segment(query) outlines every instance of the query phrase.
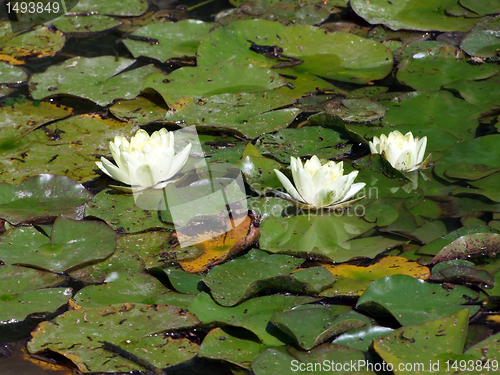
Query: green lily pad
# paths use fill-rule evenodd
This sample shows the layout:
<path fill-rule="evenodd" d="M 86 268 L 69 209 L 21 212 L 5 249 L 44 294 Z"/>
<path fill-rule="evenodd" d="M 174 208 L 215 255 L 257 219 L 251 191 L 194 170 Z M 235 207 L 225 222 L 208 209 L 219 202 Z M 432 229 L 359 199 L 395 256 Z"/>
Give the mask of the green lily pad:
<path fill-rule="evenodd" d="M 473 26 L 476 20 L 460 17 L 454 17 L 450 16 L 446 13 L 446 9 L 457 4 L 457 0 L 399 0 L 388 2 L 384 0 L 375 0 L 367 3 L 365 0 L 352 0 L 351 5 L 354 11 L 368 22 L 372 24 L 383 24 L 394 30 L 404 29 L 417 30 L 460 31 L 469 31 Z"/>
<path fill-rule="evenodd" d="M 362 251 L 357 251 L 365 245 L 366 240 L 376 243 L 381 238 L 369 239 L 358 239 L 363 242 L 359 244 L 352 239 L 361 235 L 376 226 L 351 213 L 340 215 L 331 213 L 300 215 L 287 218 L 270 217 L 263 223 L 260 241 L 261 249 L 273 252 L 284 252 L 300 256 L 314 257 L 340 262 L 359 257 L 373 256 L 387 249 L 378 247 L 373 255 L 373 249 L 369 248 L 369 255 Z"/>
<path fill-rule="evenodd" d="M 184 338 L 179 342 L 159 333 L 175 330 L 187 329 L 196 326 L 200 321 L 192 314 L 173 306 L 134 304 L 126 303 L 93 308 L 81 309 L 67 312 L 51 321 L 44 322 L 39 325 L 28 345 L 28 350 L 32 353 L 48 350 L 64 355 L 69 359 L 83 372 L 130 372 L 136 370 L 145 370 L 141 366 L 104 348 L 102 343 L 106 341 L 116 345 L 159 368 L 165 368 L 188 361 L 197 354 L 198 347 Z"/>
<path fill-rule="evenodd" d="M 368 351 L 371 344 L 373 340 L 388 334 L 394 330 L 388 327 L 378 326 L 365 326 L 367 327 L 358 328 L 342 334 L 332 341 L 333 344 L 341 345 L 364 351 Z"/>
<path fill-rule="evenodd" d="M 496 202 L 500 202 L 500 194 L 498 194 L 497 188 L 500 181 L 500 173 L 496 172 L 480 179 L 471 181 L 468 181 L 469 184 L 482 190 L 480 192 L 492 200 Z"/>
<path fill-rule="evenodd" d="M 269 255 L 264 252 L 256 250 L 251 250 L 248 254 L 213 268 L 204 278 L 205 283 L 211 290 L 214 298 L 221 306 L 232 306 L 253 296 L 261 291 L 271 287 L 278 288 L 281 280 L 283 276 L 287 276 L 304 261 L 303 260 L 284 255 Z M 285 287 L 289 286 L 285 281 Z"/>
<path fill-rule="evenodd" d="M 493 57 L 497 55 L 497 51 L 500 47 L 500 40 L 499 36 L 500 28 L 500 20 L 497 16 L 496 18 L 487 18 L 478 22 L 475 26 L 462 40 L 460 45 L 463 50 L 470 55 L 481 57 Z M 478 5 L 484 2 L 477 2 Z M 491 7 L 492 11 L 495 8 Z"/>
<path fill-rule="evenodd" d="M 467 102 L 476 106 L 484 112 L 493 109 L 497 108 L 500 97 L 500 93 L 498 77 L 495 76 L 490 79 L 479 81 L 459 81 L 448 84 L 444 88 L 459 92 L 460 96 L 464 98 Z"/>
<path fill-rule="evenodd" d="M 0 98 L 8 95 L 14 91 L 15 89 L 11 87 L 5 86 L 7 85 L 0 84 Z"/>
<path fill-rule="evenodd" d="M 97 194 L 88 204 L 85 211 L 85 216 L 98 218 L 104 221 L 114 229 L 123 233 L 131 233 L 143 231 L 149 229 L 173 229 L 173 224 L 164 221 L 160 219 L 156 210 L 145 210 L 136 204 L 137 197 L 131 194 L 124 194 L 108 190 L 104 190 Z M 145 191 L 144 194 L 156 194 L 163 198 L 163 190 L 152 191 Z"/>
<path fill-rule="evenodd" d="M 342 375 L 346 375 L 354 373 L 361 375 L 373 375 L 376 373 L 368 370 L 368 364 L 373 368 L 374 362 L 369 360 L 363 351 L 336 344 L 325 343 L 309 351 L 298 350 L 291 347 L 287 347 L 287 353 L 273 349 L 269 349 L 258 356 L 252 363 L 252 369 L 255 375 L 292 375 L 294 374 L 307 375 L 313 374 L 318 375 L 324 375 L 333 373 Z M 362 366 L 354 366 L 351 364 L 359 364 L 361 363 L 365 364 Z M 318 365 L 321 362 L 322 366 Z"/>
<path fill-rule="evenodd" d="M 122 58 L 117 59 L 111 56 L 103 56 L 93 58 L 77 57 L 67 60 L 62 64 L 49 67 L 45 72 L 33 74 L 29 82 L 30 91 L 33 99 L 40 99 L 62 95 L 71 95 L 90 100 L 102 106 L 106 106 L 116 99 L 131 99 L 137 96 L 143 83 L 148 76 L 159 71 L 155 66 L 150 65 L 123 72 L 133 64 L 134 60 Z"/>
<path fill-rule="evenodd" d="M 209 332 L 203 341 L 198 354 L 199 358 L 205 358 L 213 360 L 222 360 L 230 363 L 244 369 L 248 369 L 251 363 L 257 355 L 269 347 L 258 342 L 255 338 L 248 334 L 239 332 L 239 334 L 230 329 L 215 328 Z"/>
<path fill-rule="evenodd" d="M 495 283 L 493 276 L 485 270 L 476 270 L 474 267 L 458 265 L 453 265 L 451 266 L 442 268 L 438 273 L 434 273 L 430 276 L 429 280 L 433 281 L 457 284 L 475 285 L 481 287 L 493 287 Z M 447 263 L 446 261 L 439 264 Z"/>
<path fill-rule="evenodd" d="M 85 189 L 82 185 L 67 177 L 51 175 L 38 175 L 30 178 L 18 185 L 12 185 L 5 183 L 0 183 L 0 217 L 15 225 L 24 222 L 42 222 L 52 220 L 61 215 L 74 219 L 81 216 L 81 210 L 83 205 L 92 198 L 92 193 Z"/>
<path fill-rule="evenodd" d="M 174 292 L 168 289 L 159 281 L 155 277 L 144 273 L 130 274 L 126 272 L 113 272 L 107 276 L 105 284 L 99 285 L 92 285 L 82 288 L 74 297 L 74 302 L 79 305 L 85 308 L 90 308 L 100 306 L 105 306 L 110 304 L 127 303 L 160 304 L 175 306 L 182 308 L 187 308 L 195 296 L 186 295 Z"/>
<path fill-rule="evenodd" d="M 392 314 L 402 325 L 415 324 L 421 324 L 430 320 L 440 319 L 460 310 L 468 310 L 472 316 L 479 310 L 479 306 L 462 306 L 466 303 L 477 298 L 478 294 L 470 289 L 460 286 L 450 290 L 443 289 L 441 285 L 427 283 L 407 275 L 394 275 L 385 277 L 374 282 L 370 285 L 358 300 L 356 307 L 368 311 L 373 314 L 383 315 Z"/>
<path fill-rule="evenodd" d="M 465 355 L 477 357 L 477 359 L 484 360 L 494 360 L 498 361 L 500 359 L 498 354 L 500 351 L 500 333 L 496 333 L 498 334 L 493 335 L 471 347 L 464 353 Z M 492 366 L 496 363 L 492 361 L 484 364 L 484 370 L 489 371 L 489 369 L 485 366 L 489 365 L 493 371 L 497 371 Z"/>
<path fill-rule="evenodd" d="M 358 99 L 345 99 L 341 101 L 342 106 L 339 106 L 338 103 L 333 103 L 336 105 L 325 105 L 325 112 L 336 115 L 346 122 L 359 122 L 361 123 L 373 121 L 383 117 L 386 113 L 386 108 L 377 103 L 368 100 Z"/>
<path fill-rule="evenodd" d="M 50 238 L 41 233 L 32 227 L 22 227 L 14 229 L 6 235 L 0 237 L 0 259 L 7 264 L 22 264 L 59 272 L 63 272 L 90 262 L 104 259 L 113 253 L 116 245 L 116 235 L 106 224 L 96 221 L 76 221 L 60 216 L 55 220 Z"/>
<path fill-rule="evenodd" d="M 27 102 L 16 103 L 13 105 L 0 108 L 0 127 L 1 131 L 0 142 L 0 151 L 6 151 L 15 148 L 24 137 L 32 131 L 49 122 L 69 116 L 73 112 L 69 108 L 42 102 L 35 102 L 25 101 Z"/>
<path fill-rule="evenodd" d="M 170 267 L 163 270 L 167 275 L 172 285 L 178 292 L 188 294 L 196 295 L 200 293 L 200 291 L 204 289 L 204 285 L 202 281 L 202 277 L 200 275 L 192 274 L 188 273 L 181 269 L 177 268 Z"/>
<path fill-rule="evenodd" d="M 126 249 L 138 255 L 143 261 L 146 268 L 161 267 L 166 261 L 166 255 L 169 249 L 165 246 L 171 238 L 171 232 L 155 231 L 145 231 L 147 232 L 142 232 L 120 236 L 117 241 L 117 249 Z"/>
<path fill-rule="evenodd" d="M 281 130 L 274 134 L 266 134 L 258 138 L 255 145 L 258 151 L 264 155 L 271 155 L 280 162 L 290 164 L 290 157 L 303 157 L 315 155 L 320 158 L 331 159 L 350 150 L 350 145 L 346 147 L 343 143 L 347 141 L 347 136 L 337 131 L 315 126 L 313 127 L 303 127 L 299 129 L 287 129 Z M 337 147 L 340 145 L 345 147 Z"/>
<path fill-rule="evenodd" d="M 287 83 L 277 74 L 263 67 L 230 63 L 220 63 L 212 66 L 185 67 L 178 69 L 166 76 L 160 73 L 149 76 L 144 83 L 143 89 L 152 89 L 160 93 L 166 102 L 171 106 L 177 100 L 187 96 L 205 97 L 214 95 L 227 94 L 250 93 L 275 89 Z"/>
<path fill-rule="evenodd" d="M 460 0 L 460 4 L 464 7 L 471 10 L 476 13 L 480 15 L 485 15 L 499 13 L 500 11 L 500 4 L 495 0 L 484 0 L 479 2 L 472 0 Z"/>
<path fill-rule="evenodd" d="M 375 351 L 380 355 L 385 362 L 389 363 L 395 368 L 406 368 L 405 365 L 412 365 L 419 364 L 420 369 L 413 369 L 413 373 L 430 373 L 439 368 L 444 370 L 446 367 L 445 361 L 454 355 L 462 353 L 465 342 L 469 314 L 467 310 L 461 310 L 442 318 L 429 321 L 416 325 L 405 326 L 375 340 L 374 347 Z"/>
<path fill-rule="evenodd" d="M 288 96 L 290 99 L 295 100 L 302 98 L 308 94 L 311 95 L 318 91 L 322 91 L 335 90 L 334 85 L 310 72 L 299 72 L 293 68 L 285 68 L 279 70 L 279 73 L 283 75 L 283 77 L 287 83 L 285 86 L 275 89 L 274 91 L 282 93 Z"/>
<path fill-rule="evenodd" d="M 330 306 L 316 305 L 303 305 L 295 308 L 289 311 L 275 311 L 270 321 L 288 335 L 293 338 L 300 347 L 306 350 L 310 350 L 330 338 L 351 330 L 359 328 L 371 324 L 370 320 L 360 314 L 353 312 L 351 306 L 334 305 Z"/>
<path fill-rule="evenodd" d="M 415 92 L 398 96 L 390 101 L 380 101 L 388 110 L 387 114 L 382 120 L 383 125 L 395 125 L 410 124 L 419 129 L 423 126 L 440 129 L 448 132 L 455 136 L 461 140 L 465 140 L 474 138 L 475 130 L 479 124 L 477 119 L 479 118 L 481 111 L 476 107 L 460 99 L 454 97 L 452 93 L 440 90 L 433 92 Z"/>
<path fill-rule="evenodd" d="M 442 262 L 437 264 L 433 266 L 432 271 L 432 275 L 437 274 L 439 274 L 441 270 L 443 270 L 446 268 L 454 266 L 464 266 L 474 268 L 474 263 L 466 260 L 461 260 L 455 259 L 457 260 L 451 260 Z"/>
<path fill-rule="evenodd" d="M 139 96 L 134 99 L 123 101 L 118 101 L 112 105 L 109 109 L 114 116 L 123 121 L 130 121 L 135 125 L 145 125 L 157 121 L 163 121 L 167 112 L 166 106 L 152 101 L 148 98 L 141 96 Z"/>
<path fill-rule="evenodd" d="M 252 42 L 261 45 L 281 48 L 288 61 L 293 57 L 292 64 L 303 61 L 299 64 L 294 66 L 294 70 L 301 72 L 308 72 L 324 78 L 357 83 L 364 83 L 385 77 L 390 71 L 393 63 L 392 56 L 383 46 L 370 40 L 346 33 L 328 33 L 321 29 L 310 26 L 284 26 L 278 23 L 262 20 L 237 21 L 228 26 L 214 31 L 202 40 L 198 49 L 198 65 L 203 66 L 212 65 L 222 61 L 229 61 L 233 63 L 248 64 L 273 68 L 280 72 L 280 67 L 290 67 L 290 62 L 269 58 L 250 49 Z"/>
<path fill-rule="evenodd" d="M 79 16 L 65 15 L 49 22 L 50 24 L 65 33 L 93 33 L 111 29 L 116 27 L 122 24 L 122 22 L 116 19 L 100 14 L 93 14 L 86 16 Z"/>
<path fill-rule="evenodd" d="M 294 108 L 272 110 L 277 108 L 292 104 L 292 102 L 286 95 L 271 91 L 265 91 L 257 93 L 225 94 L 215 95 L 202 99 L 196 99 L 192 97 L 185 97 L 170 105 L 170 110 L 166 113 L 165 120 L 176 122 L 179 126 L 195 125 L 199 128 L 235 132 L 249 138 L 254 138 L 261 134 L 285 128 L 301 111 Z"/>
<path fill-rule="evenodd" d="M 0 62 L 0 83 L 7 84 L 14 84 L 12 83 L 18 84 L 23 82 L 27 80 L 28 76 L 26 72 L 22 69 L 18 67 L 8 64 L 9 63 Z"/>
<path fill-rule="evenodd" d="M 94 11 L 100 14 L 116 16 L 138 16 L 146 12 L 148 8 L 148 4 L 147 0 L 130 0 L 125 3 L 120 1 L 108 1 L 104 3 L 98 0 L 79 0 L 76 6 L 72 10 L 73 13 L 82 12 L 92 14 Z"/>
<path fill-rule="evenodd" d="M 475 233 L 473 234 L 466 234 L 454 240 L 443 248 L 433 259 L 432 262 L 435 263 L 455 259 L 469 259 L 470 257 L 474 257 L 486 255 L 493 257 L 498 253 L 500 253 L 500 234 L 494 233 Z"/>
<path fill-rule="evenodd" d="M 233 5 L 238 7 L 238 9 L 230 9 L 219 13 L 216 17 L 216 23 L 226 26 L 236 21 L 246 20 L 258 18 L 266 20 L 277 21 L 283 24 L 299 24 L 314 25 L 322 23 L 330 14 L 333 10 L 334 3 L 330 2 L 326 4 L 320 1 L 315 1 L 311 2 L 292 0 L 282 0 L 278 2 L 272 1 L 232 1 Z"/>
<path fill-rule="evenodd" d="M 494 229 L 487 226 L 470 226 L 468 227 L 464 227 L 449 233 L 441 238 L 435 240 L 419 249 L 417 253 L 424 255 L 430 255 L 434 256 L 440 252 L 444 247 L 448 245 L 455 240 L 465 235 L 474 234 L 487 233 L 500 233 L 500 232 Z"/>
<path fill-rule="evenodd" d="M 438 41 L 433 45 L 428 42 L 419 49 L 412 48 L 413 57 L 402 60 L 399 64 L 398 69 L 397 78 L 400 82 L 410 86 L 416 90 L 423 90 L 428 91 L 437 90 L 447 84 L 460 80 L 464 81 L 485 79 L 490 77 L 498 72 L 498 67 L 493 64 L 483 64 L 475 65 L 471 64 L 463 58 L 457 59 L 458 50 L 447 45 L 443 46 Z"/>
<path fill-rule="evenodd" d="M 61 31 L 55 30 L 51 30 L 47 27 L 39 26 L 29 32 L 19 33 L 14 36 L 12 34 L 0 35 L 0 61 L 6 61 L 14 65 L 24 64 L 24 60 L 30 58 L 41 58 L 55 55 L 65 45 L 65 36 Z"/>
<path fill-rule="evenodd" d="M 316 301 L 314 297 L 296 296 L 289 296 L 279 295 L 256 297 L 242 303 L 233 307 L 223 307 L 219 305 L 206 293 L 200 293 L 188 308 L 190 312 L 194 313 L 204 325 L 218 323 L 244 328 L 254 333 L 264 345 L 275 346 L 292 343 L 293 341 L 283 334 L 275 327 L 269 324 L 274 311 L 287 311 L 294 307 Z"/>
<path fill-rule="evenodd" d="M 60 288 L 53 288 L 29 291 L 19 295 L 11 296 L 6 300 L 0 301 L 0 307 L 5 313 L 0 315 L 0 320 L 1 324 L 7 324 L 16 323 L 23 320 L 33 313 L 40 317 L 40 314 L 47 315 L 54 312 L 68 303 L 72 293 L 72 289 L 62 287 Z"/>
<path fill-rule="evenodd" d="M 442 178 L 449 181 L 453 181 L 458 178 L 463 179 L 470 179 L 474 180 L 479 179 L 500 170 L 500 136 L 496 134 L 483 136 L 453 145 L 447 149 L 446 153 L 434 170 L 437 175 Z M 450 169 L 450 175 L 447 173 Z"/>
<path fill-rule="evenodd" d="M 135 58 L 142 56 L 156 59 L 163 62 L 174 57 L 189 56 L 195 56 L 199 44 L 202 38 L 208 34 L 213 24 L 195 20 L 183 20 L 175 23 L 156 23 L 142 27 L 131 34 L 123 42 Z M 137 37 L 147 38 L 145 40 L 137 40 Z"/>
<path fill-rule="evenodd" d="M 51 174 L 64 175 L 82 183 L 90 181 L 98 177 L 100 172 L 95 163 L 102 156 L 110 156 L 109 143 L 116 135 L 131 137 L 137 129 L 131 124 L 122 123 L 111 119 L 104 119 L 97 115 L 81 115 L 71 117 L 65 120 L 38 128 L 19 140 L 15 147 L 3 153 L 0 163 L 0 181 L 12 183 L 19 183 L 30 176 L 41 174 Z"/>
<path fill-rule="evenodd" d="M 71 296 L 71 288 L 53 288 L 65 281 L 64 277 L 51 273 L 24 267 L 5 265 L 0 267 L 0 289 L 3 293 L 0 297 L 0 320 L 1 324 L 14 323 L 24 320 L 27 316 L 35 313 L 40 314 L 42 313 L 53 312 L 67 302 Z"/>
<path fill-rule="evenodd" d="M 94 284 L 103 283 L 108 275 L 113 272 L 126 272 L 130 274 L 134 274 L 142 272 L 145 267 L 144 260 L 136 254 L 117 245 L 117 249 L 114 254 L 105 260 L 96 264 L 87 265 L 69 273 L 70 277 L 76 280 L 89 284 Z"/>

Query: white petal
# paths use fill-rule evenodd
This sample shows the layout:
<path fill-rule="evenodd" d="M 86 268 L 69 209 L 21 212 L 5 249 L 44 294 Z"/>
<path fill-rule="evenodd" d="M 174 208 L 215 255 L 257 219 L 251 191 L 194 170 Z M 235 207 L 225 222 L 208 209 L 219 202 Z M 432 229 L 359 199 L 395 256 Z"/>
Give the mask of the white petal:
<path fill-rule="evenodd" d="M 316 189 L 313 182 L 310 174 L 304 169 L 297 169 L 297 180 L 294 180 L 295 185 L 297 190 L 302 197 L 304 201 L 310 204 L 313 204 L 314 198 L 316 194 Z"/>
<path fill-rule="evenodd" d="M 362 189 L 367 185 L 364 183 L 356 183 L 351 185 L 348 191 L 341 201 L 339 203 L 349 200 L 353 197 Z"/>
<path fill-rule="evenodd" d="M 151 187 L 155 185 L 160 181 L 155 181 L 154 172 L 150 166 L 146 164 L 144 164 L 135 170 L 134 176 L 135 178 L 136 179 L 132 180 L 133 185 L 138 185 L 146 187 Z"/>
<path fill-rule="evenodd" d="M 424 137 L 418 141 L 417 148 L 417 163 L 420 164 L 424 159 L 426 146 L 427 144 L 427 137 Z"/>
<path fill-rule="evenodd" d="M 168 173 L 169 175 L 166 179 L 170 178 L 180 171 L 188 160 L 192 145 L 190 143 L 180 152 L 174 156 L 172 163 L 172 164 Z"/>
<path fill-rule="evenodd" d="M 371 153 L 380 153 L 380 140 L 377 138 L 379 137 L 374 136 L 372 141 L 369 142 L 369 145 Z"/>
<path fill-rule="evenodd" d="M 289 194 L 295 199 L 301 202 L 305 202 L 303 199 L 289 180 L 283 173 L 275 169 L 276 170 L 274 170 L 278 178 Z"/>
<path fill-rule="evenodd" d="M 399 170 L 402 171 L 407 171 L 413 168 L 415 165 L 414 161 L 412 159 L 412 155 L 410 151 L 404 151 L 399 157 L 396 161 L 394 167 Z"/>
<path fill-rule="evenodd" d="M 316 155 L 313 155 L 310 159 L 306 161 L 304 165 L 304 169 L 307 170 L 310 175 L 314 174 L 315 172 L 321 168 L 321 163 L 319 159 Z"/>
<path fill-rule="evenodd" d="M 105 173 L 109 176 L 116 180 L 130 185 L 130 179 L 127 173 L 126 173 L 113 164 L 108 160 L 106 158 L 102 157 L 101 159 L 101 163 L 97 162 L 96 163 L 99 168 Z"/>

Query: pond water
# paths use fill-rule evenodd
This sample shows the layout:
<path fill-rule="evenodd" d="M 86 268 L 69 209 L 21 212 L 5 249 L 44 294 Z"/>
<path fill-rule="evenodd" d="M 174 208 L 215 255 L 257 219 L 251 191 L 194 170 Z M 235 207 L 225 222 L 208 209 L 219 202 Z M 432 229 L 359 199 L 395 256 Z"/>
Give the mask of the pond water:
<path fill-rule="evenodd" d="M 18 15 L 27 26 L 13 33 L 9 21 L 0 22 L 0 322 L 1 373 L 46 374 L 87 373 L 250 374 L 402 373 L 487 374 L 498 370 L 500 358 L 500 78 L 498 30 L 500 8 L 468 0 L 433 0 L 386 3 L 357 0 L 195 1 L 80 1 L 64 16 L 39 22 L 40 15 Z"/>

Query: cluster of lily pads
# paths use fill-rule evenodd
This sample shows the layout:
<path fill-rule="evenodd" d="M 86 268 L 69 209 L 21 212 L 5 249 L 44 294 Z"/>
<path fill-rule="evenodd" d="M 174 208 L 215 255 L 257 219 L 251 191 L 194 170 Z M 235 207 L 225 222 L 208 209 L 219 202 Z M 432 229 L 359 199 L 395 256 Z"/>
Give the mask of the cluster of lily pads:
<path fill-rule="evenodd" d="M 44 356 L 59 352 L 85 373 L 113 373 L 149 370 L 191 374 L 329 374 L 327 367 L 310 367 L 317 363 L 365 363 L 364 368 L 343 367 L 335 372 L 374 374 L 384 366 L 395 373 L 413 373 L 408 365 L 437 363 L 441 374 L 454 374 L 483 373 L 498 370 L 500 347 L 500 154 L 498 37 L 500 7 L 470 0 L 349 1 L 341 0 L 230 1 L 234 8 L 218 12 L 213 23 L 188 18 L 198 9 L 171 8 L 157 11 L 144 0 L 114 1 L 80 0 L 66 15 L 15 33 L 8 22 L 0 22 L 0 317 L 0 341 L 10 341 L 18 331 L 32 330 L 28 351 Z M 230 216 L 207 200 L 181 233 L 191 237 L 190 246 L 181 246 L 169 201 L 151 210 L 140 203 L 163 200 L 165 191 L 201 200 L 200 187 L 229 186 L 239 172 L 244 176 L 248 210 L 235 208 Z M 114 52 L 94 56 L 78 47 L 86 39 L 103 40 L 102 50 Z M 200 222 L 224 229 L 222 236 L 200 231 Z M 210 170 L 197 167 L 200 159 L 207 162 Z M 174 135 L 177 129 L 187 130 L 181 138 Z"/>

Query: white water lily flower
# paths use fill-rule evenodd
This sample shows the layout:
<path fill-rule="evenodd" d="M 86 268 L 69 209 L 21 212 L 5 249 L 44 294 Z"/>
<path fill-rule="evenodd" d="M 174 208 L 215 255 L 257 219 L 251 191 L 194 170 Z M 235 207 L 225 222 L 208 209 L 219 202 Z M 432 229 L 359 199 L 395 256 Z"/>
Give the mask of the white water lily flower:
<path fill-rule="evenodd" d="M 117 166 L 112 163 L 104 157 L 101 158 L 101 162 L 96 162 L 97 166 L 106 174 L 114 179 L 129 185 L 136 186 L 142 189 L 153 187 L 160 183 L 169 179 L 182 169 L 188 158 L 191 148 L 191 144 L 189 144 L 180 152 L 175 155 L 174 148 L 174 132 L 169 132 L 165 128 L 154 132 L 151 136 L 144 130 L 138 130 L 135 135 L 131 138 L 130 143 L 124 136 L 116 136 L 114 141 L 110 142 L 110 149 Z"/>
<path fill-rule="evenodd" d="M 322 166 L 317 156 L 314 156 L 303 164 L 300 159 L 291 157 L 291 168 L 295 187 L 283 173 L 275 169 L 275 171 L 280 181 L 291 196 L 296 200 L 307 204 L 316 208 L 332 208 L 332 206 L 348 201 L 366 185 L 365 183 L 353 183 L 359 171 L 354 171 L 345 176 L 343 173 L 343 162 L 336 163 L 331 160 Z"/>
<path fill-rule="evenodd" d="M 412 133 L 410 132 L 404 135 L 397 130 L 392 132 L 387 136 L 383 134 L 379 138 L 375 136 L 372 141 L 369 142 L 370 149 L 372 153 L 382 154 L 394 168 L 404 172 L 408 172 L 418 169 L 423 163 L 427 140 L 427 136 L 420 139 L 417 137 L 414 138 Z"/>

